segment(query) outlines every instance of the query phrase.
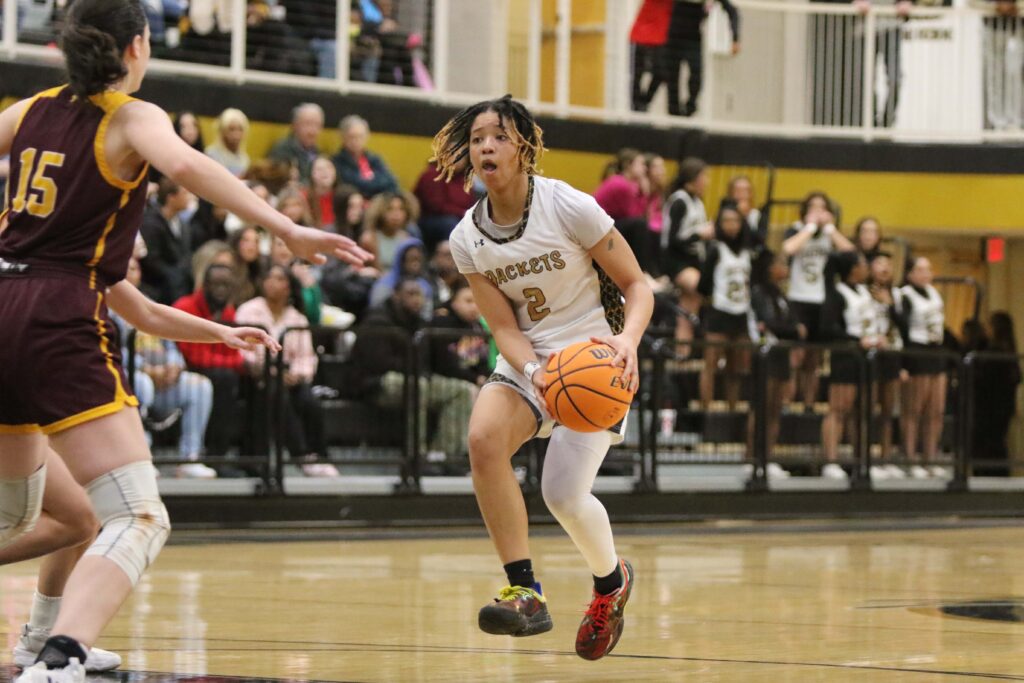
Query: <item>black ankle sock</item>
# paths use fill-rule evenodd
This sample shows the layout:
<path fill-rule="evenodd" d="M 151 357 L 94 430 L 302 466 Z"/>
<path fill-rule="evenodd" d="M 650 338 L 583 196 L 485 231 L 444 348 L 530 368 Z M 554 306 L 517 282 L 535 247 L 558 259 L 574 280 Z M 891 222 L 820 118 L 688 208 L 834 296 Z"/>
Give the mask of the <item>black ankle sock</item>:
<path fill-rule="evenodd" d="M 510 585 L 533 588 L 536 583 L 532 566 L 532 562 L 529 558 L 505 564 L 504 567 Z"/>
<path fill-rule="evenodd" d="M 66 636 L 61 635 L 51 637 L 47 640 L 35 661 L 45 663 L 48 669 L 60 669 L 66 667 L 70 662 L 70 658 L 77 658 L 79 662 L 84 664 L 87 654 L 81 645 L 75 640 Z"/>
<path fill-rule="evenodd" d="M 615 570 L 607 576 L 601 577 L 594 577 L 594 582 L 595 590 L 598 594 L 607 595 L 612 593 L 623 585 L 624 580 L 621 569 L 621 564 L 617 564 Z"/>

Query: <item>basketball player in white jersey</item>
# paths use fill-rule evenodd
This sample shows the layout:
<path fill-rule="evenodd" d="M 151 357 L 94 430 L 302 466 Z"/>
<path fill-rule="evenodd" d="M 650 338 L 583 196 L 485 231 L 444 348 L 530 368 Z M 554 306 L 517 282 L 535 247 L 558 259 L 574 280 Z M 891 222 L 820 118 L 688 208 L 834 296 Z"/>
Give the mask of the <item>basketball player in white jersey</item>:
<path fill-rule="evenodd" d="M 487 633 L 526 636 L 549 631 L 553 625 L 530 559 L 525 502 L 511 466 L 511 456 L 529 439 L 551 433 L 541 484 L 545 503 L 581 552 L 595 580 L 592 601 L 577 632 L 576 651 L 584 659 L 599 659 L 614 648 L 623 630 L 623 610 L 633 584 L 632 567 L 617 555 L 606 510 L 590 491 L 609 446 L 621 440 L 622 428 L 594 433 L 578 433 L 553 424 L 543 405 L 544 381 L 540 363 L 565 346 L 590 339 L 609 344 L 617 353 L 610 363 L 622 367 L 622 381 L 635 389 L 638 383 L 637 346 L 653 312 L 653 297 L 632 251 L 594 199 L 562 182 L 536 175 L 538 159 L 543 150 L 542 132 L 524 106 L 507 97 L 474 105 L 457 114 L 434 138 L 434 159 L 441 174 L 449 179 L 470 164 L 467 184 L 476 175 L 486 186 L 487 196 L 470 209 L 449 239 L 457 267 L 467 278 L 501 353 L 494 374 L 480 392 L 470 422 L 469 447 L 474 489 L 485 522 L 510 584 L 479 615 L 479 626 Z"/>
<path fill-rule="evenodd" d="M 751 309 L 751 296 L 750 285 L 753 257 L 751 229 L 746 224 L 735 202 L 727 199 L 722 201 L 715 227 L 715 240 L 708 243 L 698 291 L 711 302 L 704 317 L 706 340 L 711 343 L 704 350 L 704 366 L 700 378 L 700 397 L 702 406 L 706 411 L 712 399 L 716 374 L 719 370 L 719 361 L 725 358 L 726 396 L 730 411 L 735 410 L 740 391 L 740 375 L 748 372 L 750 349 L 742 345 L 751 341 L 748 315 Z M 727 346 L 716 345 L 723 343 L 731 344 Z"/>
<path fill-rule="evenodd" d="M 946 475 L 945 469 L 936 466 L 926 469 L 936 456 L 941 433 L 946 397 L 946 358 L 930 357 L 918 353 L 905 357 L 904 364 L 910 376 L 906 389 L 902 426 L 905 454 L 913 464 L 909 470 L 914 478 Z M 942 345 L 945 322 L 944 303 L 940 294 L 932 285 L 933 275 L 930 261 L 922 256 L 912 260 L 906 275 L 906 285 L 901 289 L 904 307 L 908 318 L 908 334 L 904 347 L 909 350 L 939 349 Z M 921 441 L 921 459 L 917 458 L 918 436 Z"/>
<path fill-rule="evenodd" d="M 860 349 L 875 348 L 884 345 L 884 340 L 875 334 L 875 314 L 872 297 L 865 284 L 869 271 L 864 255 L 856 251 L 834 253 L 830 258 L 825 271 L 826 296 L 822 311 L 820 335 L 822 341 L 850 346 L 849 350 L 833 350 L 831 354 L 829 392 L 829 411 L 822 422 L 821 430 L 824 453 L 827 462 L 821 471 L 824 477 L 834 479 L 847 479 L 847 473 L 837 464 L 838 448 L 847 420 L 853 414 L 863 360 Z"/>
<path fill-rule="evenodd" d="M 782 248 L 783 253 L 791 257 L 790 282 L 788 297 L 799 320 L 808 330 L 807 341 L 813 344 L 820 341 L 819 326 L 825 295 L 824 269 L 829 256 L 834 251 L 851 251 L 855 247 L 836 227 L 830 200 L 823 192 L 813 192 L 804 199 L 800 212 L 801 219 L 786 231 Z M 813 348 L 804 349 L 799 365 L 797 384 L 806 409 L 812 410 L 817 397 L 818 385 L 817 370 L 821 363 L 821 352 Z"/>

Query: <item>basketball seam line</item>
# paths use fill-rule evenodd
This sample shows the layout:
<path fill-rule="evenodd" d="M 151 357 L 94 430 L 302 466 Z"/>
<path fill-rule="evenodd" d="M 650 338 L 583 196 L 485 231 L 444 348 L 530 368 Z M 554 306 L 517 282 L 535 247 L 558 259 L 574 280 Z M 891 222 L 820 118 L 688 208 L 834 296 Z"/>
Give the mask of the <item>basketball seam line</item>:
<path fill-rule="evenodd" d="M 586 344 L 563 363 L 561 356 L 564 350 L 560 351 L 556 359 L 557 363 L 556 371 L 558 371 L 561 375 L 561 368 L 566 364 L 570 363 L 578 356 L 592 346 L 601 346 L 604 344 L 597 344 L 593 342 L 586 342 Z"/>
<path fill-rule="evenodd" d="M 585 366 L 581 368 L 577 368 L 565 373 L 559 372 L 558 380 L 562 380 L 564 383 L 564 378 L 568 376 L 585 370 L 590 369 L 597 367 L 605 367 L 607 364 L 597 363 L 593 365 Z M 635 395 L 635 392 L 631 392 L 630 391 L 631 395 Z M 608 366 L 611 367 L 619 367 L 617 366 Z"/>
<path fill-rule="evenodd" d="M 617 398 L 610 396 L 585 385 L 581 384 L 566 385 L 563 380 L 563 386 L 565 390 L 570 386 L 585 390 L 626 406 L 631 406 L 633 402 L 627 402 Z"/>
<path fill-rule="evenodd" d="M 562 387 L 556 395 L 555 404 L 556 412 L 557 414 L 557 398 L 564 392 L 568 401 L 580 416 L 587 422 L 600 430 L 606 430 L 607 428 L 602 427 L 591 420 L 581 411 L 567 391 L 567 388 L 563 381 Z"/>

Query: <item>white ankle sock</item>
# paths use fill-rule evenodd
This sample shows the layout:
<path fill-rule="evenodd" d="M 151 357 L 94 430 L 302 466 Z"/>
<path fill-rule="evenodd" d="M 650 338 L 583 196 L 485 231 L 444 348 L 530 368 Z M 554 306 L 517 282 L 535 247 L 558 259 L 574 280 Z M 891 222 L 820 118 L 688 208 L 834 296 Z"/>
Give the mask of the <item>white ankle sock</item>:
<path fill-rule="evenodd" d="M 51 630 L 56 622 L 59 613 L 62 597 L 52 597 L 43 595 L 37 591 L 35 591 L 28 625 L 32 628 L 39 629 Z"/>

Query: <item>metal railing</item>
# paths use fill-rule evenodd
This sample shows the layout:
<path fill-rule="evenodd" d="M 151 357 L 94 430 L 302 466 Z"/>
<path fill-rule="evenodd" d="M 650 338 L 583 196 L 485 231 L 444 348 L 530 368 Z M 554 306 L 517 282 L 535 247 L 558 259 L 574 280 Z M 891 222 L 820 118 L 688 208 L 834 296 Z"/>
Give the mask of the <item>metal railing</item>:
<path fill-rule="evenodd" d="M 1015 17 L 997 17 L 987 4 L 912 9 L 906 17 L 897 16 L 895 7 L 872 6 L 862 14 L 849 4 L 783 2 L 774 0 L 734 0 L 743 17 L 742 50 L 733 56 L 726 21 L 714 8 L 699 44 L 702 85 L 694 116 L 668 116 L 664 103 L 656 101 L 651 112 L 632 111 L 630 29 L 640 0 L 607 0 L 603 22 L 587 26 L 573 20 L 576 1 L 555 0 L 554 25 L 544 25 L 544 0 L 469 2 L 454 0 L 395 0 L 398 24 L 361 24 L 346 0 L 325 12 L 320 3 L 285 0 L 264 3 L 242 0 L 194 1 L 187 16 L 155 16 L 153 72 L 346 93 L 376 94 L 460 106 L 511 90 L 539 114 L 762 135 L 798 134 L 921 141 L 1014 140 L 1024 138 L 1024 23 Z M 7 59 L 60 60 L 54 42 L 62 13 L 56 2 L 10 1 L 3 4 L 0 52 Z M 595 57 L 601 55 L 603 91 L 595 102 Z M 603 49 L 579 41 L 601 36 Z M 577 78 L 587 78 L 586 87 L 578 87 Z"/>
<path fill-rule="evenodd" d="M 631 490 L 646 492 L 684 488 L 762 491 L 825 488 L 830 490 L 915 487 L 919 478 L 932 490 L 966 490 L 974 477 L 1010 475 L 1016 443 L 1005 439 L 1015 410 L 1024 356 L 979 352 L 963 356 L 950 350 L 916 349 L 861 351 L 857 346 L 679 340 L 653 333 L 640 345 L 641 385 L 630 414 L 625 442 L 610 451 L 604 473 L 621 477 Z M 314 377 L 286 381 L 291 360 L 284 352 L 257 373 L 238 373 L 242 393 L 230 397 L 234 412 L 221 424 L 231 435 L 231 451 L 198 459 L 205 465 L 246 471 L 260 479 L 259 493 L 288 494 L 286 482 L 308 463 L 333 463 L 347 476 L 396 472 L 395 493 L 419 494 L 424 477 L 468 475 L 466 428 L 478 384 L 436 365 L 440 351 L 467 340 L 487 344 L 490 337 L 473 331 L 428 329 L 412 337 L 401 329 L 362 330 L 362 344 L 397 349 L 388 369 L 369 367 L 363 355 L 351 353 L 351 333 L 330 326 L 288 329 L 281 338 L 288 349 L 296 339 L 310 340 L 320 361 Z M 789 382 L 797 377 L 795 355 L 814 350 L 820 360 L 815 372 L 820 383 L 811 406 L 802 406 Z M 525 491 L 539 490 L 545 443 L 536 439 L 526 444 L 512 459 Z M 156 465 L 183 465 L 176 452 L 180 425 L 170 429 L 153 427 L 168 416 L 151 413 L 146 424 L 153 434 Z M 129 377 L 138 378 L 143 369 L 132 338 L 126 360 Z M 323 436 L 306 433 L 309 447 L 290 430 L 306 429 L 319 419 Z"/>
<path fill-rule="evenodd" d="M 962 469 L 965 413 L 971 403 L 964 391 L 964 366 L 958 354 L 947 350 L 915 349 L 864 352 L 855 346 L 818 344 L 682 341 L 664 337 L 655 340 L 646 354 L 654 363 L 650 395 L 641 397 L 658 418 L 647 424 L 647 444 L 651 474 L 643 484 L 647 489 L 662 482 L 666 469 L 689 468 L 692 478 L 722 476 L 753 491 L 769 489 L 769 478 L 782 489 L 792 473 L 789 488 L 800 482 L 826 483 L 817 478 L 830 463 L 844 468 L 841 477 L 834 468 L 824 478 L 841 479 L 840 486 L 865 490 L 892 475 L 873 465 L 895 466 L 899 477 L 925 477 L 914 468 L 926 466 L 946 470 L 940 475 L 926 474 L 953 489 L 964 488 L 969 471 Z M 796 400 L 797 365 L 792 354 L 814 351 L 820 361 L 814 371 L 818 385 L 812 405 Z M 923 425 L 909 409 L 917 411 L 936 406 L 923 400 L 921 376 L 944 376 L 938 423 Z M 925 431 L 938 428 L 936 452 L 930 454 Z M 903 429 L 912 426 L 917 437 L 909 442 Z M 728 367 L 735 357 L 741 366 L 730 374 Z M 838 430 L 831 447 L 826 442 L 830 430 Z M 708 350 L 718 351 L 709 364 Z"/>
<path fill-rule="evenodd" d="M 273 493 L 279 490 L 279 479 L 275 479 L 270 447 L 274 434 L 269 418 L 272 409 L 266 395 L 272 386 L 272 363 L 267 361 L 267 354 L 262 350 L 263 362 L 255 369 L 241 365 L 241 355 L 238 367 L 180 365 L 170 359 L 165 349 L 174 343 L 148 337 L 149 345 L 141 344 L 139 332 L 132 327 L 126 335 L 124 364 L 128 379 L 140 403 L 140 413 L 151 442 L 154 464 L 158 466 L 186 466 L 196 464 L 212 468 L 221 476 L 254 476 L 261 481 L 256 493 Z M 176 380 L 168 382 L 167 371 L 175 372 Z M 152 342 L 161 346 L 155 351 Z"/>

